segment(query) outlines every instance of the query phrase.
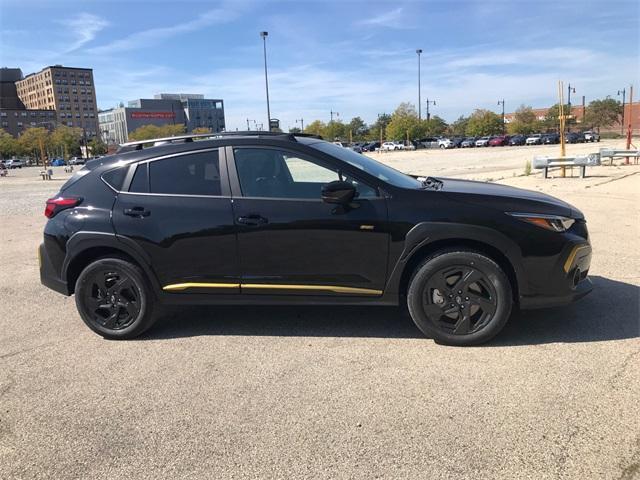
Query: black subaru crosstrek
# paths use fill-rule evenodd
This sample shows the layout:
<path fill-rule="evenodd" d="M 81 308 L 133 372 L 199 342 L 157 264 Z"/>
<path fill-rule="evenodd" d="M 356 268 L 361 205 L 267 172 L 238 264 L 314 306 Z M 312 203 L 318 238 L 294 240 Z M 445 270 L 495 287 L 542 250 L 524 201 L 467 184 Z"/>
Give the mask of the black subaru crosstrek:
<path fill-rule="evenodd" d="M 475 345 L 494 337 L 505 325 L 515 305 L 523 309 L 567 304 L 587 294 L 592 288 L 587 275 L 592 255 L 584 215 L 570 205 L 548 195 L 496 184 L 441 178 L 414 178 L 348 149 L 314 137 L 249 132 L 205 137 L 189 136 L 124 144 L 117 154 L 91 161 L 66 182 L 55 197 L 47 201 L 44 243 L 39 247 L 41 283 L 65 295 L 75 294 L 78 311 L 86 324 L 97 333 L 111 339 L 130 339 L 150 328 L 161 305 L 175 304 L 406 305 L 420 331 L 444 344 Z"/>

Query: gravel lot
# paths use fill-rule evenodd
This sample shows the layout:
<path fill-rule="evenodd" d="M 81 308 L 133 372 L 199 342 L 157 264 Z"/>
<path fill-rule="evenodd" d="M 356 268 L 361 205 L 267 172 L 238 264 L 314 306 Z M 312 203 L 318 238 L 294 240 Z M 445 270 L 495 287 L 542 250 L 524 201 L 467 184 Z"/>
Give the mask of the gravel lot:
<path fill-rule="evenodd" d="M 56 192 L 64 176 L 58 168 L 51 183 L 39 180 L 35 168 L 21 169 L 0 180 L 0 240 L 3 247 L 0 290 L 0 479 L 315 478 L 631 479 L 640 477 L 640 340 L 640 217 L 640 166 L 589 168 L 590 178 L 542 179 L 540 174 L 519 177 L 532 154 L 557 154 L 558 146 L 393 153 L 378 155 L 383 161 L 413 173 L 488 179 L 547 192 L 573 203 L 587 214 L 594 250 L 591 274 L 596 290 L 584 300 L 570 307 L 517 314 L 494 342 L 477 348 L 442 347 L 423 337 L 407 317 L 394 308 L 265 308 L 245 307 L 197 308 L 170 312 L 140 341 L 108 342 L 90 332 L 77 315 L 73 301 L 39 285 L 35 251 L 42 235 L 44 199 Z M 569 153 L 594 151 L 603 144 L 570 146 Z"/>

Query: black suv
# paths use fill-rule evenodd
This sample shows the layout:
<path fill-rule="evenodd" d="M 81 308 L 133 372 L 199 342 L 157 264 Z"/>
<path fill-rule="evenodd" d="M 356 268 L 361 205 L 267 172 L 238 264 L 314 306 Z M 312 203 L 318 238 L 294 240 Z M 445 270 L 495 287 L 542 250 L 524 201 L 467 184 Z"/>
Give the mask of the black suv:
<path fill-rule="evenodd" d="M 201 138 L 189 136 L 125 144 L 117 154 L 88 162 L 86 166 L 74 174 L 55 197 L 47 201 L 44 243 L 39 247 L 41 283 L 65 295 L 75 294 L 78 311 L 87 325 L 102 336 L 116 339 L 133 338 L 150 327 L 160 306 L 170 304 L 288 304 L 391 305 L 406 304 L 415 324 L 427 335 L 443 343 L 458 345 L 476 344 L 489 340 L 503 328 L 514 306 L 531 308 L 566 304 L 583 296 L 593 288 L 587 277 L 591 256 L 585 218 L 569 204 L 546 195 L 502 185 L 461 180 L 411 177 L 358 153 L 315 138 L 297 135 L 246 132 Z"/>

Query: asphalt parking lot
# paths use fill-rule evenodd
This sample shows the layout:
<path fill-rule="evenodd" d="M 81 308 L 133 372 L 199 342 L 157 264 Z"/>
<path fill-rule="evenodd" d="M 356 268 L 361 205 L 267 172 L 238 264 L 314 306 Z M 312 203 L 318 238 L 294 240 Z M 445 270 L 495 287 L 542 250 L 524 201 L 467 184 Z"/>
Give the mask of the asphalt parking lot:
<path fill-rule="evenodd" d="M 0 479 L 315 478 L 432 478 L 631 479 L 640 477 L 640 304 L 640 166 L 589 169 L 590 178 L 540 179 L 540 174 L 519 178 L 522 162 L 505 165 L 504 183 L 542 190 L 571 202 L 586 213 L 595 253 L 590 274 L 596 290 L 582 301 L 569 307 L 516 314 L 502 333 L 488 345 L 472 348 L 444 347 L 422 337 L 409 318 L 396 308 L 236 307 L 194 308 L 168 312 L 150 332 L 136 341 L 108 342 L 88 331 L 76 313 L 74 301 L 40 286 L 35 252 L 42 234 L 44 200 L 58 189 L 64 175 L 58 169 L 49 183 L 37 179 L 37 168 L 23 169 L 0 179 L 0 330 Z M 455 152 L 429 152 L 440 175 L 466 175 L 464 160 Z M 386 154 L 385 161 L 401 168 L 405 158 L 403 152 Z M 430 164 L 420 163 L 421 174 L 429 172 Z"/>

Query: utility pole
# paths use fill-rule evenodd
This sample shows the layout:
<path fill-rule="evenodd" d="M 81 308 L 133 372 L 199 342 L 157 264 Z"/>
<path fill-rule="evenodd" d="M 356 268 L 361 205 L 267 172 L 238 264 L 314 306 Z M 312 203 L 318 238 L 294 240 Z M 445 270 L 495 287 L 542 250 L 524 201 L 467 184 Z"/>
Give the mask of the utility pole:
<path fill-rule="evenodd" d="M 418 58 L 418 106 L 419 120 L 421 120 L 421 57 L 422 49 L 417 49 L 416 51 Z"/>
<path fill-rule="evenodd" d="M 585 95 L 582 95 L 582 119 L 581 121 L 584 126 L 585 121 L 586 111 Z"/>
<path fill-rule="evenodd" d="M 247 117 L 246 121 L 247 123 L 247 131 L 250 131 L 250 121 Z"/>
<path fill-rule="evenodd" d="M 633 130 L 633 117 L 632 113 L 633 99 L 633 84 L 630 87 L 630 99 L 629 103 L 630 107 L 630 114 L 628 117 L 628 123 L 626 143 L 626 149 L 629 150 L 631 145 L 631 141 Z M 626 157 L 626 164 L 629 164 L 629 157 Z"/>
<path fill-rule="evenodd" d="M 270 112 L 269 95 L 268 80 L 267 65 L 266 42 L 266 38 L 268 35 L 268 31 L 263 31 L 259 33 L 263 41 L 264 66 L 265 78 L 266 97 L 267 105 L 267 123 L 269 127 L 270 132 L 270 125 L 271 117 Z"/>
<path fill-rule="evenodd" d="M 339 112 L 336 112 L 332 110 L 330 112 L 330 123 L 333 122 L 333 116 L 335 115 L 337 117 L 339 116 Z"/>
<path fill-rule="evenodd" d="M 624 130 L 625 110 L 626 90 L 626 88 L 621 89 L 623 90 L 618 90 L 617 94 L 618 96 L 622 95 L 622 109 L 621 128 L 621 134 L 624 134 Z M 632 106 L 631 109 L 632 111 Z"/>
<path fill-rule="evenodd" d="M 498 105 L 502 105 L 502 130 L 503 136 L 505 133 L 505 102 L 504 98 L 500 101 L 498 101 Z"/>
<path fill-rule="evenodd" d="M 569 82 L 567 92 L 568 90 L 567 104 L 570 111 L 571 108 L 571 93 L 575 93 L 575 87 L 572 87 L 570 83 Z M 570 114 L 570 112 L 567 113 Z"/>
<path fill-rule="evenodd" d="M 430 119 L 430 104 L 434 106 L 436 105 L 436 101 L 434 100 L 429 100 L 427 97 L 426 101 L 427 119 L 428 122 Z"/>
<path fill-rule="evenodd" d="M 296 126 L 299 121 L 301 126 L 301 131 L 304 131 L 304 127 L 303 118 L 295 120 Z"/>

